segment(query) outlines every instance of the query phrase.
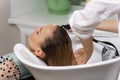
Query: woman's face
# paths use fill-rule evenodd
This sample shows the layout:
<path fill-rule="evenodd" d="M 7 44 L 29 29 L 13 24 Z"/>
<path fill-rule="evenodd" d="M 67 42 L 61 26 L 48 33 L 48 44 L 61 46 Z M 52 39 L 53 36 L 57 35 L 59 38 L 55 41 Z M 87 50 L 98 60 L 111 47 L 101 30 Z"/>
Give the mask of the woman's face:
<path fill-rule="evenodd" d="M 34 49 L 40 48 L 40 46 L 45 40 L 45 39 L 49 37 L 50 38 L 52 38 L 53 32 L 55 31 L 56 27 L 56 25 L 50 24 L 51 25 L 47 25 L 40 27 L 36 27 L 33 33 L 32 32 L 30 36 L 29 34 L 28 41 L 28 42 L 30 50 L 34 52 L 36 50 Z"/>

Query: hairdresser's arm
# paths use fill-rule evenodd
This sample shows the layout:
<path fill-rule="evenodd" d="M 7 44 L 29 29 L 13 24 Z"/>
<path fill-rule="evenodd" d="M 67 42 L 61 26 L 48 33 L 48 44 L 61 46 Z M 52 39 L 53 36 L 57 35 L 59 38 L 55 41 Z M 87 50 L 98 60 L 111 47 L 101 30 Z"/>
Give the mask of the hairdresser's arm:
<path fill-rule="evenodd" d="M 75 59 L 78 65 L 82 64 L 86 64 L 90 58 L 93 51 L 92 36 L 91 38 L 84 40 L 81 39 L 82 42 L 84 46 L 82 47 L 84 48 L 77 49 L 74 54 Z"/>
<path fill-rule="evenodd" d="M 84 49 L 87 54 L 87 60 L 88 58 L 87 62 L 88 61 L 92 54 L 93 50 L 93 45 L 92 36 L 87 39 L 80 39 Z"/>
<path fill-rule="evenodd" d="M 118 33 L 118 25 L 116 24 L 118 24 L 116 20 L 112 19 L 114 20 L 106 20 L 101 23 L 101 24 L 96 27 L 97 30 L 100 30 L 105 31 Z"/>

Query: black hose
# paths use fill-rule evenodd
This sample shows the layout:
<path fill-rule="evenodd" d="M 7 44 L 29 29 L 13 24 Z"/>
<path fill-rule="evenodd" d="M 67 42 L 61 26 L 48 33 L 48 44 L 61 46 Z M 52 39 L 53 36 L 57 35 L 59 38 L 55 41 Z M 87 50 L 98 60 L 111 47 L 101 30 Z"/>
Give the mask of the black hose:
<path fill-rule="evenodd" d="M 115 48 L 116 52 L 115 53 L 116 56 L 119 56 L 119 54 L 118 50 L 115 45 L 110 42 L 106 41 L 101 41 L 94 38 L 93 37 L 93 41 L 97 43 L 101 42 L 102 43 L 107 44 L 105 45 L 109 45 Z"/>

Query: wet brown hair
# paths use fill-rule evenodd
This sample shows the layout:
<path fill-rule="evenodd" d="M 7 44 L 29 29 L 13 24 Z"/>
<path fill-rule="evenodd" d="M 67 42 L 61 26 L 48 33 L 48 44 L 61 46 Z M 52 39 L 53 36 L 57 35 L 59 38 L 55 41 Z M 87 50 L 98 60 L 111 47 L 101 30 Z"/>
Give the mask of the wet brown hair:
<path fill-rule="evenodd" d="M 55 32 L 54 30 L 52 38 L 49 38 L 49 37 L 45 39 L 44 43 L 40 46 L 43 51 L 45 54 L 45 56 L 44 61 L 45 61 L 47 65 L 52 66 L 65 66 L 72 65 L 73 53 L 71 40 L 68 34 L 64 28 L 60 26 L 57 26 Z"/>

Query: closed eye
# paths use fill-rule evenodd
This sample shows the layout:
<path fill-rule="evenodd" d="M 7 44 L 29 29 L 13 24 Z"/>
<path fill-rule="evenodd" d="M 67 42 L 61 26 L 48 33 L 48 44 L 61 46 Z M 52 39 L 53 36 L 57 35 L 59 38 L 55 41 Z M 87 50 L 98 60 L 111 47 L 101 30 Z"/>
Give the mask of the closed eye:
<path fill-rule="evenodd" d="M 42 29 L 42 27 L 40 28 L 36 31 L 37 35 L 40 34 L 40 33 Z"/>
<path fill-rule="evenodd" d="M 43 27 L 41 27 L 40 30 L 41 33 Z"/>

